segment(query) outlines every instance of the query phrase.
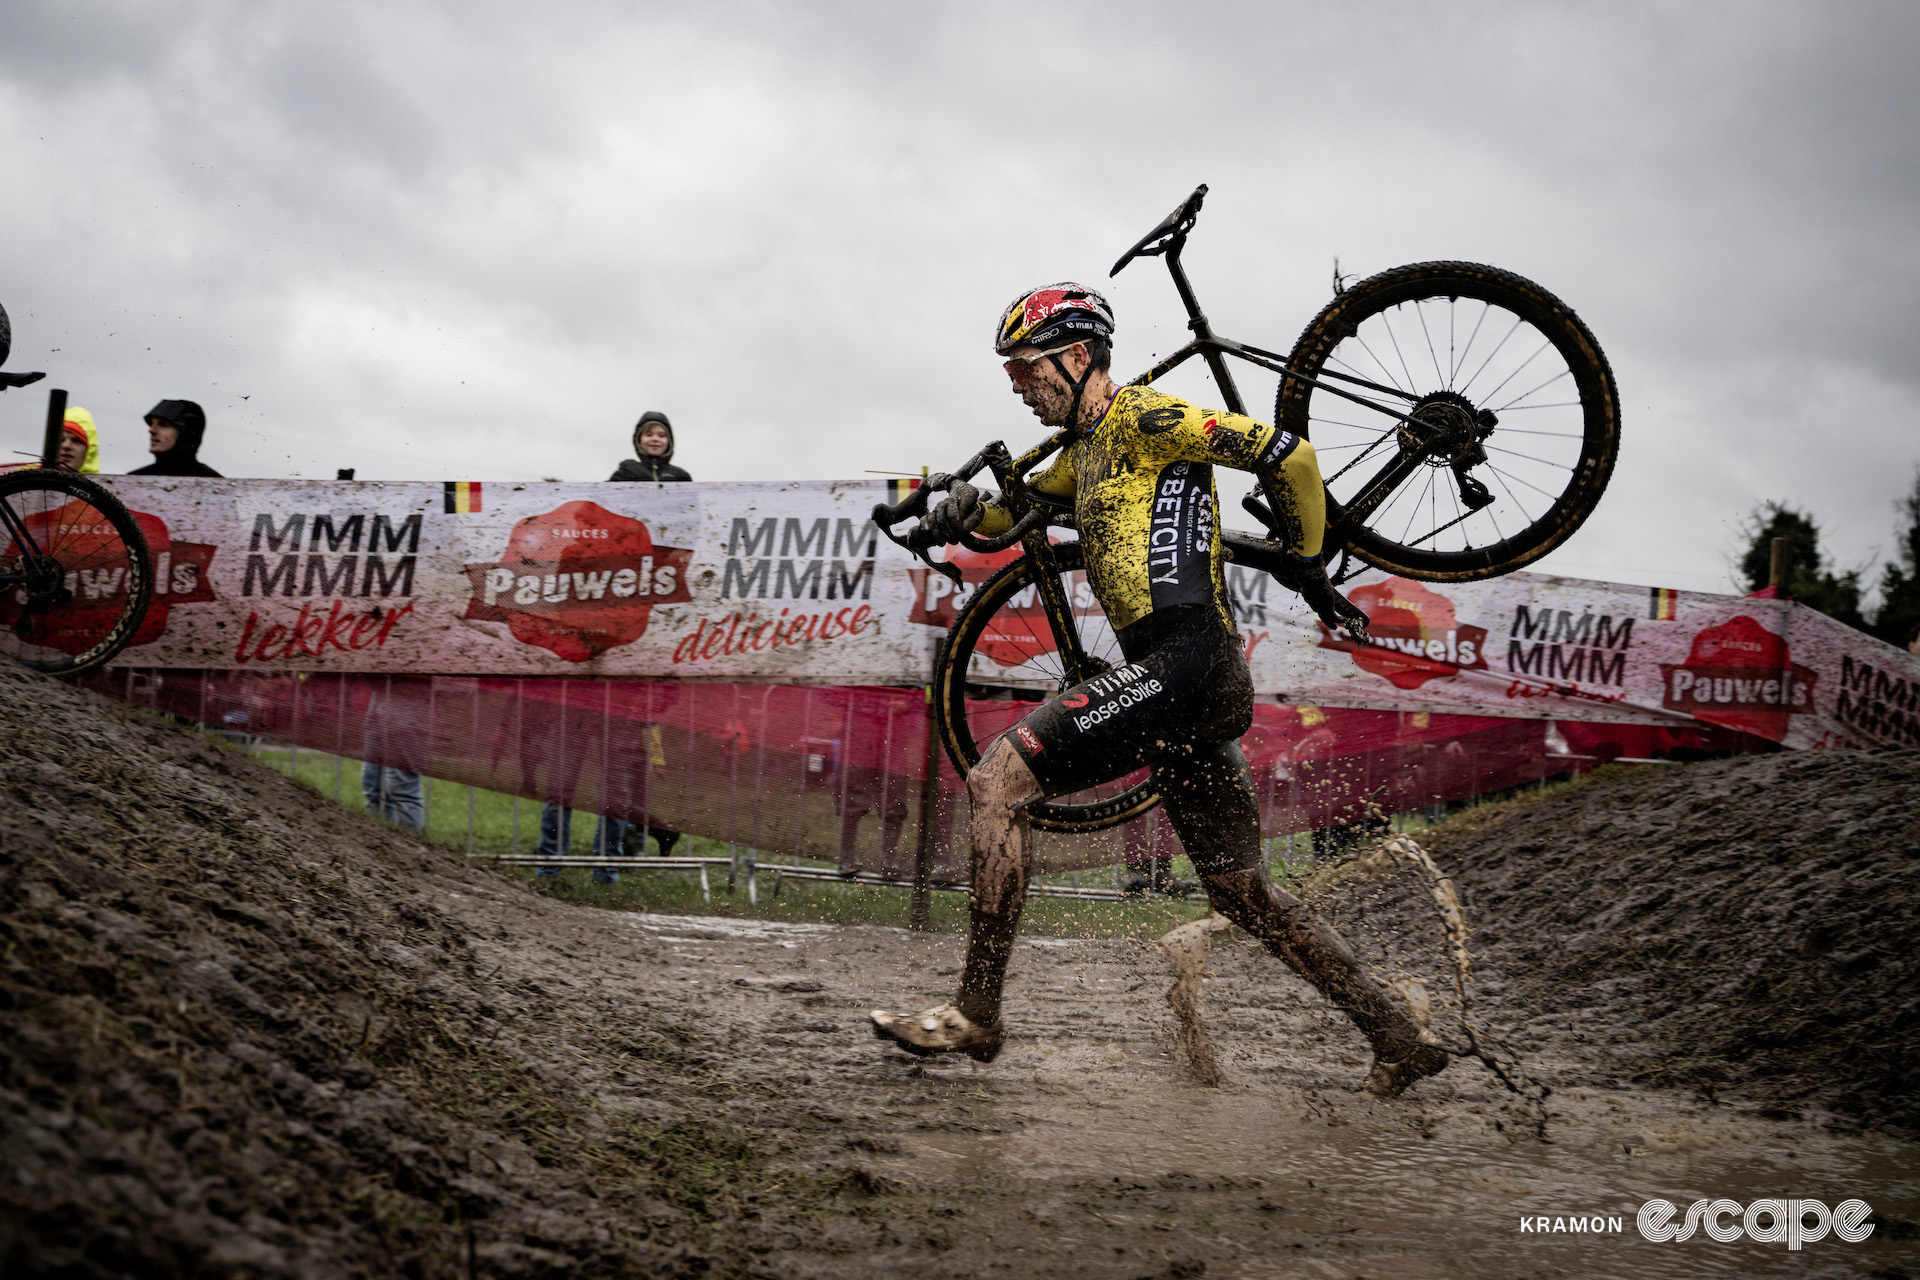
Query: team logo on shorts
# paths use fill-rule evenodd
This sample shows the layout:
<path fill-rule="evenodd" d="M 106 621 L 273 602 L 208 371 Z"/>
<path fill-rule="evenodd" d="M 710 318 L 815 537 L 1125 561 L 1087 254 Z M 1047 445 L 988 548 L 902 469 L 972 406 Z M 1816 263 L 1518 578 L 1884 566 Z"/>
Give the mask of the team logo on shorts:
<path fill-rule="evenodd" d="M 1060 705 L 1066 708 L 1076 710 L 1087 705 L 1090 699 L 1085 693 L 1075 693 L 1064 696 L 1060 699 Z"/>
<path fill-rule="evenodd" d="M 1084 714 L 1073 717 L 1074 726 L 1084 732 L 1126 709 L 1162 692 L 1164 687 L 1160 681 L 1149 676 L 1145 667 L 1136 663 L 1121 667 L 1087 682 L 1087 687 L 1101 702 Z M 1079 706 L 1090 700 L 1084 695 L 1073 695 L 1081 699 Z M 1062 706 L 1076 706 L 1068 699 L 1062 698 Z"/>
<path fill-rule="evenodd" d="M 1043 750 L 1043 744 L 1039 737 L 1026 725 L 1022 723 L 1014 726 L 1014 732 L 1018 740 L 1030 753 L 1037 754 Z"/>

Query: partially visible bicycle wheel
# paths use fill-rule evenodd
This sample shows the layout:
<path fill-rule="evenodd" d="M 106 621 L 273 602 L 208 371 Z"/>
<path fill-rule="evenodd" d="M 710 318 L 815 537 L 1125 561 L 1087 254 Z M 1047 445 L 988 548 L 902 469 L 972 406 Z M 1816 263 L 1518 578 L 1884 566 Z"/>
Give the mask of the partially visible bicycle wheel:
<path fill-rule="evenodd" d="M 146 611 L 152 592 L 152 563 L 147 543 L 136 521 L 120 501 L 102 487 L 74 474 L 37 468 L 0 475 L 0 503 L 6 507 L 0 545 L 0 655 L 49 674 L 75 674 L 104 664 L 129 643 Z"/>
<path fill-rule="evenodd" d="M 955 618 L 935 678 L 935 720 L 950 759 L 963 775 L 969 771 L 992 742 L 1046 699 L 1076 683 L 1037 593 L 1033 560 L 1024 556 L 1003 567 L 977 589 Z M 1090 832 L 1110 828 L 1149 811 L 1161 800 L 1144 768 L 1111 783 L 1027 807 L 1032 826 L 1054 832 Z M 1079 635 L 1068 643 L 1078 643 L 1087 660 L 1085 678 L 1124 663 L 1116 637 L 1087 580 L 1078 542 L 1053 547 Z"/>
<path fill-rule="evenodd" d="M 1301 333 L 1276 397 L 1275 423 L 1313 442 L 1327 483 L 1335 531 L 1357 557 L 1405 577 L 1441 581 L 1478 580 L 1519 569 L 1562 544 L 1591 515 L 1610 477 L 1618 451 L 1620 411 L 1613 375 L 1600 347 L 1577 315 L 1550 292 L 1512 273 L 1472 263 L 1434 262 L 1404 266 L 1376 275 L 1336 296 Z"/>

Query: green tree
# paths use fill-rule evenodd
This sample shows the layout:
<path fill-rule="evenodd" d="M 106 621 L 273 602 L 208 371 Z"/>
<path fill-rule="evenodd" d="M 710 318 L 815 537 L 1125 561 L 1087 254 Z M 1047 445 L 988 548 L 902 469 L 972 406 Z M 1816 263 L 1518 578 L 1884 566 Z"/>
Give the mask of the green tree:
<path fill-rule="evenodd" d="M 1872 631 L 1880 638 L 1904 648 L 1920 637 L 1920 470 L 1917 470 L 1911 491 L 1895 505 L 1905 526 L 1898 540 L 1893 561 L 1884 567 L 1881 583 L 1882 600 Z"/>
<path fill-rule="evenodd" d="M 1861 611 L 1860 572 L 1833 573 L 1825 563 L 1819 548 L 1819 531 L 1812 518 L 1783 504 L 1770 501 L 1756 508 L 1747 518 L 1748 548 L 1739 564 L 1749 590 L 1757 590 L 1769 585 L 1772 541 L 1777 537 L 1786 539 L 1789 551 L 1786 591 L 1794 600 L 1862 631 L 1869 630 Z"/>

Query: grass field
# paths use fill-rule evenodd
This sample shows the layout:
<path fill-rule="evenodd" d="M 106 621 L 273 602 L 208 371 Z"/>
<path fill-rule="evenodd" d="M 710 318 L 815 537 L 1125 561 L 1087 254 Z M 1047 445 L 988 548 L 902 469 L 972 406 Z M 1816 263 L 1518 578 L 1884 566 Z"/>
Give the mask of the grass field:
<path fill-rule="evenodd" d="M 568 869 L 557 877 L 539 877 L 526 867 L 500 868 L 503 874 L 526 880 L 553 897 L 611 909 L 728 916 L 784 921 L 907 926 L 911 895 L 903 888 L 792 880 L 773 893 L 773 868 L 783 865 L 822 867 L 833 864 L 762 853 L 756 900 L 751 902 L 743 879 L 729 890 L 723 868 L 709 868 L 711 898 L 703 898 L 697 873 L 677 870 L 625 871 L 616 884 L 596 884 L 585 869 Z M 424 777 L 428 840 L 474 855 L 533 854 L 539 833 L 540 802 Z M 1028 933 L 1081 937 L 1151 937 L 1207 913 L 1204 900 L 1156 897 L 1119 903 L 1031 897 L 1022 917 Z M 353 809 L 361 809 L 360 762 L 313 751 L 260 744 L 251 749 L 254 759 L 295 777 L 321 794 Z M 1314 866 L 1308 838 L 1282 836 L 1268 839 L 1268 858 L 1276 875 Z M 967 922 L 964 894 L 938 890 L 932 895 L 930 921 L 934 931 L 964 932 Z M 745 857 L 750 851 L 723 841 L 688 835 L 672 851 L 678 857 Z M 1105 868 L 1041 876 L 1041 883 L 1117 887 L 1126 872 Z M 571 855 L 592 857 L 595 816 L 577 811 L 571 824 Z M 1529 786 L 1512 796 L 1449 819 L 1449 825 L 1472 824 L 1476 813 L 1538 802 L 1544 793 Z M 1414 831 L 1429 825 L 1422 815 L 1402 815 L 1393 821 L 1397 830 Z M 1191 879 L 1191 866 L 1183 855 L 1174 861 L 1175 878 Z M 1612 767 L 1598 771 L 1601 778 L 1618 771 Z"/>
<path fill-rule="evenodd" d="M 728 916 L 785 921 L 907 926 L 911 899 L 906 889 L 790 880 L 774 896 L 772 867 L 796 862 L 785 854 L 763 857 L 756 902 L 749 902 L 744 881 L 728 891 L 723 868 L 710 870 L 712 900 L 703 900 L 697 874 L 683 871 L 625 872 L 617 884 L 594 884 L 586 870 L 569 869 L 558 877 L 535 877 L 531 868 L 502 868 L 502 874 L 528 880 L 544 892 L 563 899 L 614 909 Z M 427 838 L 443 846 L 480 855 L 535 852 L 541 803 L 447 781 L 422 778 L 427 814 Z M 1153 936 L 1207 913 L 1204 901 L 1157 898 L 1125 902 L 1093 902 L 1033 897 L 1028 901 L 1022 927 L 1029 933 L 1076 937 Z M 359 762 L 314 751 L 262 744 L 251 749 L 255 760 L 293 776 L 326 797 L 353 809 L 363 808 Z M 932 895 L 930 921 L 933 930 L 963 932 L 967 926 L 964 894 L 938 890 Z M 736 851 L 725 842 L 686 835 L 673 850 L 676 857 L 728 857 Z M 593 855 L 594 815 L 576 812 L 571 827 L 571 855 Z M 1094 887 L 1113 887 L 1116 877 L 1110 868 L 1077 872 L 1079 882 Z M 1072 884 L 1074 873 L 1042 876 L 1043 883 Z M 1186 857 L 1173 863 L 1176 878 L 1192 877 Z M 1285 858 L 1284 837 L 1271 842 L 1274 857 Z M 799 865 L 818 867 L 833 864 L 801 859 Z"/>

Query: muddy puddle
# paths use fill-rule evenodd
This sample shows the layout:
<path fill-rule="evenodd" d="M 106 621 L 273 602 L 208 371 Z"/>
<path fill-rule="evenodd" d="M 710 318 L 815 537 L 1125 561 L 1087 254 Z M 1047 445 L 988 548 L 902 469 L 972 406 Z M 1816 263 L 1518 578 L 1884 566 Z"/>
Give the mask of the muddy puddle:
<path fill-rule="evenodd" d="M 1643 1277 L 1858 1274 L 1915 1260 L 1913 1244 L 1887 1240 L 1852 1246 L 1829 1238 L 1790 1255 L 1783 1244 L 1644 1241 L 1633 1223 L 1640 1204 L 1658 1196 L 1684 1207 L 1695 1199 L 1822 1198 L 1830 1205 L 1855 1197 L 1907 1222 L 1920 1216 L 1920 1147 L 1873 1138 L 1835 1138 L 1804 1126 L 1756 1124 L 1688 1114 L 1660 1100 L 1624 1095 L 1568 1097 L 1553 1123 L 1554 1144 L 1504 1140 L 1468 1108 L 1418 1103 L 1415 1129 L 1392 1105 L 1336 1104 L 1325 1113 L 1293 1091 L 1218 1090 L 1105 1080 L 1098 1100 L 1023 1098 L 1017 1132 L 916 1134 L 889 1167 L 897 1176 L 972 1184 L 1063 1182 L 1094 1193 L 1102 1182 L 1155 1190 L 1198 1184 L 1177 1209 L 1147 1201 L 1130 1214 L 1152 1221 L 1172 1209 L 1194 1219 L 1247 1212 L 1267 1236 L 1304 1235 L 1316 1244 L 1264 1259 L 1250 1240 L 1248 1256 L 1211 1261 L 1208 1276 L 1365 1275 L 1472 1277 L 1520 1274 Z M 1599 1235 L 1523 1232 L 1523 1217 L 1618 1219 Z M 1090 1203 L 1089 1219 L 1128 1218 L 1129 1208 L 1103 1211 Z M 1252 1189 L 1221 1185 L 1254 1179 L 1266 1184 Z"/>
<path fill-rule="evenodd" d="M 1392 1103 L 1356 1093 L 1368 1059 L 1357 1037 L 1288 974 L 1243 941 L 1214 950 L 1201 998 L 1223 1085 L 1195 1085 L 1166 996 L 1169 962 L 1139 944 L 1095 943 L 1024 947 L 1017 959 L 1009 1022 L 1025 1033 L 993 1067 L 889 1060 L 875 1072 L 892 1075 L 912 1101 L 885 1114 L 899 1149 L 875 1159 L 876 1169 L 917 1189 L 995 1195 L 1020 1206 L 1022 1251 L 1058 1259 L 1066 1274 L 1139 1274 L 1141 1251 L 1195 1276 L 1458 1276 L 1549 1275 L 1642 1277 L 1907 1274 L 1920 1263 L 1910 1224 L 1920 1221 L 1920 1143 L 1826 1129 L 1820 1117 L 1779 1121 L 1668 1091 L 1564 1085 L 1583 1070 L 1578 1059 L 1527 1061 L 1533 1077 L 1559 1086 L 1546 1102 L 1548 1142 L 1531 1133 L 1530 1109 L 1470 1059 Z M 1647 1199 L 1751 1201 L 1770 1198 L 1864 1199 L 1887 1225 L 1861 1245 L 1828 1238 L 1791 1253 L 1784 1244 L 1645 1241 L 1634 1216 Z M 1599 1234 L 1523 1230 L 1523 1220 L 1600 1217 Z M 817 975 L 837 939 L 807 939 Z"/>

